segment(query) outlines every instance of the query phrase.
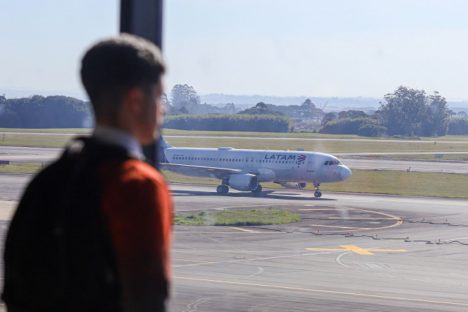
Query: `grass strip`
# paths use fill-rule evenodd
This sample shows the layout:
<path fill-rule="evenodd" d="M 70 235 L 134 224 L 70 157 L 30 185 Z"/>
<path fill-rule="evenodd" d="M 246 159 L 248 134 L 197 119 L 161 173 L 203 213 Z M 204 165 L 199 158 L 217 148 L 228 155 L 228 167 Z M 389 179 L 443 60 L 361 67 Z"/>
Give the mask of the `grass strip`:
<path fill-rule="evenodd" d="M 177 214 L 175 217 L 174 223 L 178 225 L 199 225 L 234 226 L 250 226 L 269 225 L 286 224 L 300 221 L 300 214 L 289 212 L 290 211 L 274 208 L 264 208 L 260 209 L 240 210 L 209 211 L 205 212 Z"/>
<path fill-rule="evenodd" d="M 372 193 L 379 194 L 409 196 L 423 196 L 453 198 L 468 198 L 468 193 L 467 189 L 468 181 L 468 175 L 464 174 L 440 173 L 413 172 L 395 171 L 371 170 L 353 170 L 353 176 L 349 179 L 342 182 L 327 184 L 322 184 L 321 189 L 326 197 L 326 192 Z M 172 172 L 164 171 L 164 174 L 169 182 L 176 183 L 207 185 L 213 185 L 213 191 L 216 190 L 214 186 L 219 184 L 219 180 L 213 179 L 183 176 Z M 278 189 L 283 189 L 283 187 L 274 183 L 261 183 L 265 188 Z M 313 186 L 309 183 L 305 189 L 313 190 Z"/>
<path fill-rule="evenodd" d="M 391 140 L 400 139 L 395 137 L 366 137 L 348 134 L 323 134 L 315 132 L 293 132 L 289 133 L 267 132 L 254 132 L 232 131 L 195 131 L 187 130 L 169 129 L 165 128 L 162 134 L 169 135 L 192 136 L 208 136 L 247 137 L 284 138 L 322 138 L 345 139 L 356 139 Z M 90 133 L 93 129 L 89 128 L 44 128 L 40 129 L 22 128 L 0 128 L 0 133 L 4 132 L 35 133 L 49 133 L 86 134 Z M 400 138 L 404 140 L 423 141 L 468 141 L 468 135 L 445 135 L 447 136 L 435 137 L 426 137 Z"/>
<path fill-rule="evenodd" d="M 360 193 L 368 193 L 407 196 L 419 196 L 455 198 L 468 198 L 468 193 L 467 189 L 468 181 L 468 175 L 464 174 L 442 173 L 413 172 L 397 171 L 366 170 L 353 170 L 353 176 L 348 180 L 341 182 L 329 184 L 323 184 L 322 189 L 324 191 Z"/>
<path fill-rule="evenodd" d="M 275 140 L 264 138 L 231 138 L 221 137 L 199 138 L 195 139 L 191 137 L 167 137 L 167 142 L 176 147 L 204 147 L 209 148 L 230 147 L 242 149 L 281 150 L 296 150 L 301 149 L 305 151 L 314 151 L 334 154 L 335 153 L 384 153 L 407 152 L 419 153 L 420 152 L 468 152 L 468 141 L 455 143 L 451 142 L 440 142 L 436 144 L 432 144 L 422 141 L 389 141 L 381 140 L 377 141 L 355 140 L 351 139 L 342 141 L 330 140 Z"/>
<path fill-rule="evenodd" d="M 58 134 L 56 133 L 62 134 L 60 133 L 69 134 L 87 134 L 91 132 L 93 130 L 90 128 L 44 128 L 40 129 L 22 128 L 0 128 L 0 133 L 4 132 L 19 133 L 43 133 Z"/>
<path fill-rule="evenodd" d="M 361 159 L 390 160 L 415 161 L 422 161 L 445 162 L 464 162 L 468 161 L 468 153 L 452 154 L 445 154 L 441 153 L 439 154 L 416 154 L 406 155 L 402 154 L 398 155 L 383 155 L 361 156 L 357 156 L 359 157 L 354 156 L 354 158 Z"/>
<path fill-rule="evenodd" d="M 59 134 L 61 135 L 53 134 L 45 134 L 41 135 L 30 133 L 24 133 L 4 132 L 0 134 L 0 146 L 8 146 L 31 147 L 60 148 L 64 147 L 67 142 L 76 135 L 72 134 Z"/>
<path fill-rule="evenodd" d="M 394 139 L 390 142 L 384 138 L 370 138 L 353 135 L 333 135 L 314 133 L 283 133 L 208 131 L 188 131 L 165 129 L 164 134 L 172 137 L 167 137 L 168 142 L 175 146 L 184 147 L 211 147 L 230 146 L 235 148 L 254 149 L 288 150 L 303 149 L 307 151 L 318 151 L 327 153 L 380 152 L 445 152 L 449 151 L 468 152 L 468 136 L 454 136 L 422 139 L 409 141 L 404 139 L 399 141 Z M 92 129 L 8 129 L 2 128 L 0 132 L 0 145 L 7 146 L 50 147 L 63 147 L 69 139 L 77 134 L 89 134 Z M 294 138 L 297 140 L 274 140 L 270 138 Z M 301 138 L 311 138 L 324 140 L 301 140 Z M 209 136 L 195 140 L 193 138 L 198 136 Z M 345 139 L 345 141 L 335 141 L 326 139 Z M 458 142 L 443 142 L 449 140 Z M 256 137 L 256 139 L 248 138 L 249 137 Z"/>
<path fill-rule="evenodd" d="M 38 172 L 38 171 L 44 167 L 44 165 L 40 163 L 17 163 L 15 164 L 4 164 L 0 165 L 0 173 L 14 173 L 29 174 Z"/>

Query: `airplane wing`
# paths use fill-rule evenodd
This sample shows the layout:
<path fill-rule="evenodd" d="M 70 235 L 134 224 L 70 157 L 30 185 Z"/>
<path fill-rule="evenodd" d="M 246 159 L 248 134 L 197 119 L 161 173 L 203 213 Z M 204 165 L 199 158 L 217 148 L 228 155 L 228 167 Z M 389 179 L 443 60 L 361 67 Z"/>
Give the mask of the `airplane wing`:
<path fill-rule="evenodd" d="M 237 169 L 221 168 L 216 167 L 200 166 L 180 164 L 164 163 L 160 163 L 160 168 L 162 169 L 171 171 L 191 176 L 208 177 L 220 179 L 227 178 L 230 174 L 235 174 L 246 173 L 241 170 Z"/>

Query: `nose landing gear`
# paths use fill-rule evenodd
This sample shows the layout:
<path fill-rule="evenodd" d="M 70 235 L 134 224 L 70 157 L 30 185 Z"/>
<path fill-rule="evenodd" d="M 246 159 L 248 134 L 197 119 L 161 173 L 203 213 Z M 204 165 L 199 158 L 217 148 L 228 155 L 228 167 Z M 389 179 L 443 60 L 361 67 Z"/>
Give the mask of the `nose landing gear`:
<path fill-rule="evenodd" d="M 320 198 L 322 195 L 322 193 L 319 188 L 320 187 L 320 183 L 314 183 L 315 190 L 314 195 L 315 198 Z"/>

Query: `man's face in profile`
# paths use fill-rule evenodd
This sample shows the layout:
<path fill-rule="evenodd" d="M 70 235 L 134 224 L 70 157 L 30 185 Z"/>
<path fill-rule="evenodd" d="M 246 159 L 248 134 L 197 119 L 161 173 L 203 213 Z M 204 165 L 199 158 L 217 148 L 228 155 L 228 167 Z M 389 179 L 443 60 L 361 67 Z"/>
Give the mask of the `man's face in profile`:
<path fill-rule="evenodd" d="M 162 125 L 164 116 L 165 108 L 161 98 L 163 93 L 163 83 L 161 82 L 155 84 L 150 88 L 150 92 L 144 92 L 142 104 L 139 116 L 137 116 L 136 125 L 137 133 L 137 137 L 141 144 L 150 144 L 159 136 L 160 128 Z"/>

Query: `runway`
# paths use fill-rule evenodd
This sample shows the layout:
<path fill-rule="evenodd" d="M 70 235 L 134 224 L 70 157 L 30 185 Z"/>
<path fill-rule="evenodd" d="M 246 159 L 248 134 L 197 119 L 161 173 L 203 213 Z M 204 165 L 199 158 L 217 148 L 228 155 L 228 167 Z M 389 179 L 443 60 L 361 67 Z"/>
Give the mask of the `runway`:
<path fill-rule="evenodd" d="M 258 198 L 236 192 L 225 198 L 215 195 L 212 187 L 174 186 L 174 197 L 178 211 L 209 209 L 243 209 L 267 207 L 279 207 L 298 211 L 309 219 L 288 226 L 252 227 L 199 227 L 177 226 L 175 233 L 174 267 L 175 271 L 175 295 L 173 306 L 175 311 L 439 311 L 468 311 L 468 275 L 465 264 L 468 253 L 468 201 L 420 198 L 409 198 L 344 194 L 326 194 L 324 199 L 314 200 L 310 192 L 292 191 L 275 191 Z"/>
<path fill-rule="evenodd" d="M 423 161 L 405 161 L 397 160 L 375 159 L 357 159 L 352 157 L 353 154 L 345 153 L 347 154 L 336 154 L 344 163 L 352 169 L 373 170 L 388 170 L 405 171 L 409 170 L 417 172 L 428 172 L 451 173 L 468 174 L 468 162 L 445 162 Z M 8 161 L 12 163 L 47 163 L 58 157 L 62 150 L 58 148 L 45 148 L 23 147 L 2 146 L 0 149 L 0 160 Z M 359 153 L 360 157 L 365 154 Z M 434 152 L 434 155 L 438 153 Z"/>
<path fill-rule="evenodd" d="M 14 174 L 0 173 L 0 200 L 7 201 L 17 201 L 20 197 L 23 191 L 27 184 L 31 179 L 33 175 L 27 174 Z"/>
<path fill-rule="evenodd" d="M 28 147 L 2 146 L 0 148 L 0 160 L 8 161 L 12 163 L 29 163 L 33 162 L 38 163 L 47 163 L 58 157 L 63 149 L 57 148 L 50 148 Z"/>
<path fill-rule="evenodd" d="M 301 213 L 302 221 L 289 225 L 256 227 L 186 226 L 175 226 L 173 256 L 173 297 L 170 311 L 406 311 L 468 311 L 468 272 L 465 267 L 468 254 L 468 201 L 431 198 L 414 198 L 345 194 L 324 194 L 323 199 L 314 199 L 311 191 L 283 190 L 268 190 L 260 197 L 235 191 L 226 196 L 217 196 L 212 186 L 172 185 L 172 189 L 177 213 L 215 209 L 243 209 L 276 207 Z M 5 192 L 5 184 L 11 184 L 21 188 L 30 177 L 24 175 L 8 176 L 0 175 L 0 216 L 6 216 L 13 207 L 11 199 L 16 199 L 21 190 Z"/>

